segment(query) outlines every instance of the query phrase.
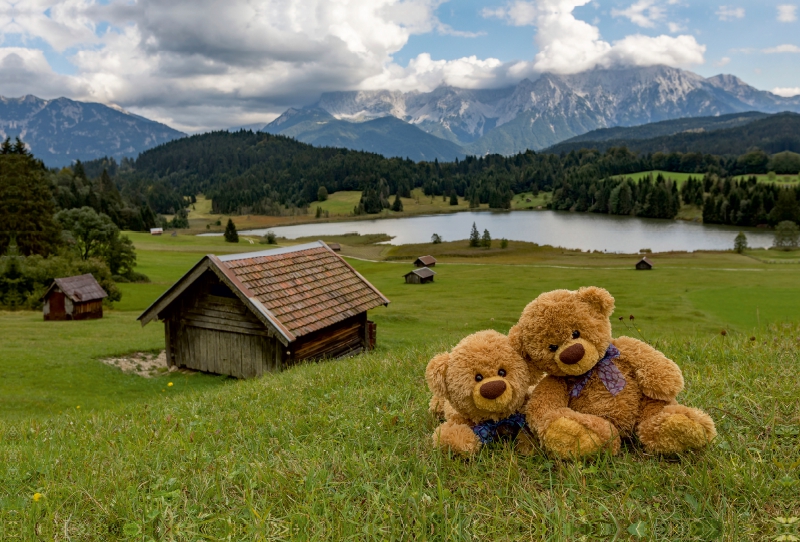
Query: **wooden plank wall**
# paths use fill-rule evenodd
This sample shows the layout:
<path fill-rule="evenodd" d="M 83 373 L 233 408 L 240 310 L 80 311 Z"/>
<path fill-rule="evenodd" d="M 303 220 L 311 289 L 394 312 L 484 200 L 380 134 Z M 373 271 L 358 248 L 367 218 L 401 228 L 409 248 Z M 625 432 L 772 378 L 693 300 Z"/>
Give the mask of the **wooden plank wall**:
<path fill-rule="evenodd" d="M 301 338 L 292 347 L 292 361 L 298 361 L 310 359 L 335 358 L 350 354 L 358 353 L 364 350 L 366 346 L 366 312 L 360 314 Z"/>
<path fill-rule="evenodd" d="M 276 339 L 270 337 L 265 328 L 238 298 L 221 290 L 219 280 L 210 273 L 200 279 L 182 295 L 173 312 L 167 319 L 167 340 L 170 344 L 168 349 L 176 365 L 206 372 L 229 375 L 239 378 L 257 377 L 268 371 L 279 371 L 282 367 L 283 349 Z"/>
<path fill-rule="evenodd" d="M 93 301 L 74 303 L 73 305 L 72 320 L 78 320 L 93 319 L 102 318 L 103 314 L 102 300 L 95 300 Z"/>

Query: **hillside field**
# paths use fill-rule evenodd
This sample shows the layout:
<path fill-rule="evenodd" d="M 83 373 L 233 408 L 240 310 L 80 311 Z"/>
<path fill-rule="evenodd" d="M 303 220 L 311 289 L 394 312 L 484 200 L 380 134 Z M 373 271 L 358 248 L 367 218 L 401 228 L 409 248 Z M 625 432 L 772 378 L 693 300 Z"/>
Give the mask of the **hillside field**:
<path fill-rule="evenodd" d="M 139 270 L 152 278 L 150 284 L 122 284 L 123 300 L 100 321 L 43 323 L 40 312 L 0 313 L 0 371 L 0 539 L 108 540 L 444 539 L 629 540 L 775 540 L 780 535 L 797 536 L 800 507 L 797 452 L 800 395 L 792 383 L 798 368 L 800 290 L 797 286 L 800 254 L 768 251 L 650 255 L 658 264 L 652 272 L 633 271 L 637 256 L 590 254 L 512 242 L 507 249 L 468 249 L 465 242 L 373 248 L 374 239 L 335 239 L 346 244 L 342 254 L 363 257 L 369 249 L 382 261 L 348 260 L 393 302 L 370 313 L 378 328 L 378 350 L 346 360 L 306 364 L 258 380 L 240 381 L 212 375 L 175 373 L 150 379 L 124 374 L 97 361 L 112 355 L 163 349 L 163 326 L 155 322 L 142 329 L 135 318 L 203 255 L 267 249 L 267 245 L 227 244 L 219 238 L 130 235 L 138 248 Z M 426 412 L 429 395 L 422 376 L 428 359 L 472 331 L 493 328 L 506 333 L 527 303 L 543 291 L 591 284 L 606 287 L 616 298 L 614 335 L 631 334 L 651 342 L 681 365 L 688 385 L 680 401 L 707 409 L 717 421 L 720 437 L 707 451 L 676 458 L 647 457 L 636 443 L 625 446 L 620 458 L 602 457 L 574 463 L 555 461 L 540 454 L 519 458 L 506 445 L 488 449 L 469 462 L 433 452 L 428 438 L 436 424 Z M 401 279 L 415 256 L 429 253 L 440 259 L 433 285 L 405 285 Z"/>

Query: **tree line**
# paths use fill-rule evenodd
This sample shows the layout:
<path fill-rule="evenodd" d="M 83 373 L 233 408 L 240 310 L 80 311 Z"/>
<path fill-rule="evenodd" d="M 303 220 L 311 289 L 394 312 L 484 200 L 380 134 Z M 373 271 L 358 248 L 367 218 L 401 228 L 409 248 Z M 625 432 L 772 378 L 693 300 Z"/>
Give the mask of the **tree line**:
<path fill-rule="evenodd" d="M 73 170 L 49 171 L 41 161 L 32 156 L 19 138 L 14 144 L 7 139 L 0 147 L 0 306 L 10 308 L 39 306 L 41 295 L 55 278 L 91 272 L 109 295 L 108 301 L 120 300 L 121 294 L 115 283 L 122 281 L 146 280 L 145 276 L 134 271 L 136 256 L 132 242 L 120 232 L 120 225 L 136 213 L 123 199 L 108 175 L 102 175 L 94 181 L 88 180 L 78 162 Z"/>

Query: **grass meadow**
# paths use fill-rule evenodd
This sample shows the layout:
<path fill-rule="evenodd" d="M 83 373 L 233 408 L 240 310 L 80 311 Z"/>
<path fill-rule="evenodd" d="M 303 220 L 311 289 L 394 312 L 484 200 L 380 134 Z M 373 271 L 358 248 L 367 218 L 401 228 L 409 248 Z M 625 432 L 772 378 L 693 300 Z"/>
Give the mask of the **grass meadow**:
<path fill-rule="evenodd" d="M 653 254 L 657 269 L 645 273 L 632 270 L 637 256 L 589 254 L 511 242 L 508 249 L 466 249 L 465 242 L 377 248 L 378 261 L 349 261 L 393 302 L 369 313 L 378 326 L 378 350 L 345 360 L 301 365 L 257 380 L 241 381 L 212 375 L 175 373 L 150 379 L 124 374 L 97 361 L 105 356 L 163 349 L 163 327 L 158 322 L 141 329 L 135 317 L 204 254 L 265 249 L 265 245 L 225 244 L 220 238 L 131 236 L 138 247 L 139 270 L 152 278 L 150 284 L 122 284 L 124 298 L 100 321 L 44 323 L 37 312 L 0 313 L 0 406 L 0 540 L 367 540 L 406 539 L 431 540 L 796 540 L 800 535 L 800 418 L 797 376 L 800 341 L 797 252 L 774 262 L 759 253 Z M 608 288 L 617 299 L 614 335 L 633 334 L 654 344 L 681 365 L 688 385 L 680 401 L 709 410 L 721 434 L 708 450 L 676 458 L 648 457 L 634 441 L 618 456 L 563 463 L 540 454 L 520 458 L 507 446 L 490 447 L 469 461 L 433 452 L 429 440 L 436 423 L 428 414 L 423 370 L 430 357 L 474 330 L 493 328 L 506 333 L 526 303 L 543 291 L 593 284 Z M 402 278 L 414 256 L 433 252 L 440 260 L 433 285 L 405 285 Z M 356 241 L 342 251 L 355 256 L 371 247 Z"/>

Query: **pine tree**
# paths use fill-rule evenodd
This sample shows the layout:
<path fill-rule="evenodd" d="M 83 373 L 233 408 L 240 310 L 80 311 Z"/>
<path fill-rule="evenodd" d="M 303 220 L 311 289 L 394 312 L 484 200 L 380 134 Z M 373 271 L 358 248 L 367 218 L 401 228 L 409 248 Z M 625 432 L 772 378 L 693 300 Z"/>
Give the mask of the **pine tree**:
<path fill-rule="evenodd" d="M 459 204 L 457 195 L 455 191 L 454 190 L 451 194 L 449 204 L 452 206 L 456 206 Z"/>
<path fill-rule="evenodd" d="M 398 192 L 395 196 L 394 202 L 393 203 L 391 209 L 396 212 L 402 212 L 403 210 L 403 205 Z"/>
<path fill-rule="evenodd" d="M 226 242 L 237 243 L 239 242 L 239 238 L 238 233 L 232 219 L 229 219 L 224 232 L 224 238 Z"/>
<path fill-rule="evenodd" d="M 323 202 L 327 200 L 328 198 L 328 192 L 325 186 L 320 186 L 317 193 L 317 199 L 319 202 Z"/>
<path fill-rule="evenodd" d="M 479 247 L 481 244 L 480 234 L 477 228 L 475 223 L 473 223 L 471 233 L 469 239 L 469 247 Z"/>
<path fill-rule="evenodd" d="M 487 249 L 491 248 L 492 240 L 490 233 L 487 228 L 485 229 L 482 237 L 480 243 L 483 248 L 487 248 Z"/>
<path fill-rule="evenodd" d="M 795 223 L 791 221 L 782 221 L 775 227 L 775 236 L 773 246 L 785 250 L 790 250 L 794 248 L 797 248 L 800 240 L 800 227 Z"/>

